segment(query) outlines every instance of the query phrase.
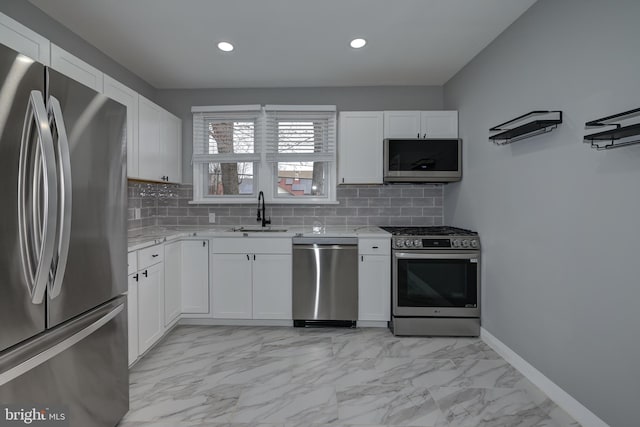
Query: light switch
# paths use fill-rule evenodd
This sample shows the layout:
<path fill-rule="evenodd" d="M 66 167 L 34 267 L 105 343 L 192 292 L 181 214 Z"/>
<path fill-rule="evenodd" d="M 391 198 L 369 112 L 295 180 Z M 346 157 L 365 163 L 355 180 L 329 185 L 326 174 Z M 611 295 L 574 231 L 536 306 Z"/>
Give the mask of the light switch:
<path fill-rule="evenodd" d="M 214 213 L 209 213 L 209 223 L 215 223 L 216 221 L 216 214 Z"/>

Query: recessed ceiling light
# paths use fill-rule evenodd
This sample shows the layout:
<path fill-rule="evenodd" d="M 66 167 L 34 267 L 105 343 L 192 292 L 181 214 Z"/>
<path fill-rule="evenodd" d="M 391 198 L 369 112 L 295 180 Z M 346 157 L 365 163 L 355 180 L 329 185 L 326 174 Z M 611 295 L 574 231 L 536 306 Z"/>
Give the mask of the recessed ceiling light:
<path fill-rule="evenodd" d="M 365 39 L 359 38 L 355 38 L 357 39 L 353 39 L 350 43 L 350 47 L 358 49 L 364 47 L 366 44 L 367 43 Z"/>
<path fill-rule="evenodd" d="M 231 43 L 227 42 L 219 42 L 218 45 L 217 45 L 220 50 L 227 52 L 233 51 L 234 47 Z"/>

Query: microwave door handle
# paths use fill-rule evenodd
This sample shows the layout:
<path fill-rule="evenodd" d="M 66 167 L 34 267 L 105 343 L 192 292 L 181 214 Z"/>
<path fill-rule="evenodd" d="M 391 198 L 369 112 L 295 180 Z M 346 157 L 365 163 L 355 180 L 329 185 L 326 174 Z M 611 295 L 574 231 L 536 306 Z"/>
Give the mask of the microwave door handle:
<path fill-rule="evenodd" d="M 71 165 L 70 156 L 69 143 L 61 107 L 59 102 L 55 97 L 49 96 L 49 116 L 50 126 L 53 135 L 54 129 L 57 136 L 56 144 L 59 175 L 60 203 L 59 204 L 57 254 L 55 258 L 55 263 L 51 267 L 51 271 L 53 279 L 49 289 L 51 298 L 55 298 L 60 294 L 67 262 L 70 242 L 72 203 Z"/>
<path fill-rule="evenodd" d="M 18 188 L 18 224 L 20 239 L 20 256 L 24 275 L 33 304 L 42 304 L 49 279 L 49 275 L 54 253 L 58 197 L 53 142 L 46 110 L 42 93 L 34 90 L 30 94 L 23 125 L 20 153 Z M 33 138 L 32 130 L 35 126 L 37 133 L 37 146 L 32 148 Z"/>

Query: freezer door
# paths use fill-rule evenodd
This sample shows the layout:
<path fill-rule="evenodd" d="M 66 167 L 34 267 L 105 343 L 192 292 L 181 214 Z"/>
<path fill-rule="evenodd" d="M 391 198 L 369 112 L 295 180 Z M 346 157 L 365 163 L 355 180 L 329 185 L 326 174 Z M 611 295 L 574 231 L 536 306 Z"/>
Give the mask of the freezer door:
<path fill-rule="evenodd" d="M 69 225 L 68 241 L 56 246 L 60 253 L 69 252 L 65 264 L 56 266 L 55 271 L 63 276 L 57 297 L 53 291 L 49 296 L 48 327 L 52 327 L 95 307 L 126 291 L 127 287 L 126 198 L 126 107 L 51 69 L 47 69 L 49 105 L 58 102 L 64 120 L 52 123 L 54 138 L 61 136 L 55 129 L 64 123 L 70 157 L 70 180 L 66 181 L 71 188 L 71 211 L 64 214 Z M 60 238 L 65 239 L 64 233 L 60 233 Z"/>
<path fill-rule="evenodd" d="M 65 414 L 70 426 L 84 427 L 88 426 L 109 427 L 115 426 L 128 410 L 129 398 L 127 355 L 127 319 L 124 296 L 94 310 L 69 323 L 47 332 L 36 339 L 0 356 L 0 401 L 5 405 L 18 405 L 22 408 L 36 407 L 67 408 Z"/>
<path fill-rule="evenodd" d="M 41 245 L 42 241 L 21 241 L 21 227 L 19 227 L 19 203 L 18 190 L 21 146 L 24 128 L 25 132 L 25 144 L 34 147 L 39 145 L 38 131 L 32 112 L 28 117 L 27 113 L 30 108 L 32 90 L 43 99 L 44 83 L 44 66 L 0 44 L 0 201 L 0 301 L 0 352 L 44 330 L 45 326 L 45 304 L 32 302 L 36 292 L 32 281 L 37 265 L 32 264 L 30 268 L 21 248 L 30 248 L 31 261 L 36 264 L 39 254 L 34 250 L 36 242 Z M 35 182 L 34 173 L 26 177 L 30 183 L 28 191 L 42 191 L 41 179 Z M 32 153 L 31 167 L 42 163 L 41 155 L 35 149 Z M 43 205 L 39 209 L 31 212 L 43 220 Z M 35 222 L 30 220 L 24 227 L 35 227 Z M 36 293 L 43 292 L 41 287 Z"/>

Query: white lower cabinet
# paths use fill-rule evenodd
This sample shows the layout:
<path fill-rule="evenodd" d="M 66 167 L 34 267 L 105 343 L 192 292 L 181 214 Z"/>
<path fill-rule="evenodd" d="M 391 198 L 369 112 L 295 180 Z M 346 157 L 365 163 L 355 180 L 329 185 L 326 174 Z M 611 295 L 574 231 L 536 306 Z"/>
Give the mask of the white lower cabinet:
<path fill-rule="evenodd" d="M 251 256 L 248 254 L 214 254 L 212 257 L 212 267 L 213 271 L 212 278 L 213 306 L 212 310 L 214 318 L 252 319 L 252 279 Z"/>
<path fill-rule="evenodd" d="M 391 271 L 390 248 L 390 239 L 359 239 L 358 304 L 359 310 L 358 321 L 390 321 L 391 305 Z"/>
<path fill-rule="evenodd" d="M 202 314 L 209 313 L 209 240 L 186 240 L 181 242 L 182 246 L 182 262 L 181 269 L 182 291 L 181 302 L 182 300 L 182 312 L 186 314 Z"/>
<path fill-rule="evenodd" d="M 253 319 L 292 319 L 292 254 L 256 254 L 252 264 L 253 282 Z"/>
<path fill-rule="evenodd" d="M 182 306 L 181 301 L 182 293 L 181 289 L 182 285 L 182 242 L 178 241 L 164 244 L 164 325 L 168 326 L 180 316 Z"/>
<path fill-rule="evenodd" d="M 213 303 L 212 318 L 241 319 L 265 319 L 292 320 L 291 295 L 292 290 L 291 275 L 292 265 L 291 240 L 280 238 L 271 239 L 263 238 L 234 238 L 230 239 L 214 239 L 212 245 L 211 265 L 212 271 L 212 282 L 211 286 Z"/>
<path fill-rule="evenodd" d="M 158 263 L 139 271 L 138 294 L 138 343 L 139 353 L 142 354 L 152 347 L 155 342 L 164 334 L 164 297 L 163 293 L 164 289 L 164 268 L 163 263 Z"/>
<path fill-rule="evenodd" d="M 139 275 L 136 273 L 128 276 L 128 296 L 127 300 L 128 316 L 128 362 L 130 366 L 135 362 L 139 355 L 138 346 L 138 281 Z"/>

